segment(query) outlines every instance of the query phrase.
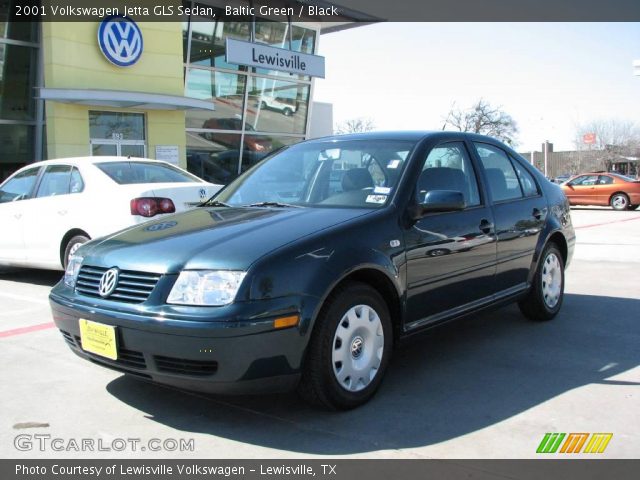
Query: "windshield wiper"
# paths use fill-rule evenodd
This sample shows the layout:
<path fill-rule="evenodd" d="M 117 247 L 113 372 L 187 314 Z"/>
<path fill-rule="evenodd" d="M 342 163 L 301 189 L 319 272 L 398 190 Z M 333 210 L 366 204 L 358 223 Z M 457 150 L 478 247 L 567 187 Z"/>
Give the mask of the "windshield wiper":
<path fill-rule="evenodd" d="M 250 204 L 248 205 L 243 205 L 246 207 L 267 207 L 288 208 L 290 207 L 295 208 L 303 208 L 302 206 L 272 201 L 262 201 L 264 202 L 259 202 Z"/>
<path fill-rule="evenodd" d="M 221 202 L 217 200 L 208 200 L 198 205 L 198 207 L 210 206 L 215 207 L 231 207 L 231 205 Z"/>

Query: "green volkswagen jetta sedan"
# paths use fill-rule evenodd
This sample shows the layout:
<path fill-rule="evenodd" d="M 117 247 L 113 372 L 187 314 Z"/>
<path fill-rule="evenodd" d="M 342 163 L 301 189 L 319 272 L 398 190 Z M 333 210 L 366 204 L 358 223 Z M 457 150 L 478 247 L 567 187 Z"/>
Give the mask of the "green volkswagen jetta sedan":
<path fill-rule="evenodd" d="M 296 388 L 306 399 L 331 409 L 349 409 L 366 402 L 380 386 L 394 346 L 405 337 L 485 308 L 517 301 L 524 315 L 534 320 L 551 320 L 562 307 L 565 271 L 576 243 L 567 200 L 561 190 L 511 149 L 493 139 L 479 135 L 444 132 L 397 132 L 358 134 L 307 141 L 282 150 L 260 162 L 199 207 L 93 240 L 79 249 L 50 297 L 54 320 L 72 351 L 87 360 L 143 379 L 187 389 L 226 393 L 262 392 Z"/>

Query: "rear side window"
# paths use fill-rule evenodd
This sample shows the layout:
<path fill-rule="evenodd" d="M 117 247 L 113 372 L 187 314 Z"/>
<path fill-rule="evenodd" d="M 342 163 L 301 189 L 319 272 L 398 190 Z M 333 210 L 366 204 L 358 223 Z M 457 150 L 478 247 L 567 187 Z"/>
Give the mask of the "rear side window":
<path fill-rule="evenodd" d="M 70 192 L 71 166 L 67 165 L 54 165 L 47 167 L 40 183 L 36 196 L 38 198 L 53 196 L 65 195 Z"/>
<path fill-rule="evenodd" d="M 36 168 L 28 169 L 16 175 L 5 183 L 0 190 L 0 203 L 29 199 L 35 185 L 40 167 Z"/>
<path fill-rule="evenodd" d="M 475 145 L 485 171 L 492 197 L 495 202 L 517 199 L 523 197 L 522 191 L 518 177 L 514 168 L 506 153 L 500 149 L 487 144 L 475 143 Z"/>
<path fill-rule="evenodd" d="M 96 163 L 96 166 L 118 184 L 168 183 L 177 183 L 202 182 L 199 178 L 170 165 L 147 162 L 136 162 L 125 161 L 121 162 L 112 162 Z"/>
<path fill-rule="evenodd" d="M 510 157 L 513 165 L 515 169 L 523 192 L 525 197 L 537 196 L 539 193 L 537 185 L 532 175 L 516 160 Z"/>

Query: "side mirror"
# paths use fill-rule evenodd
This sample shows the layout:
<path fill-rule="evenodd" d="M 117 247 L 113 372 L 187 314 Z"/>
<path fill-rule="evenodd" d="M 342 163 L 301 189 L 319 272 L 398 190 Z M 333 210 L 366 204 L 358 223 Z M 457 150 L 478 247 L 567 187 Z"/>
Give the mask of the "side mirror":
<path fill-rule="evenodd" d="M 429 213 L 459 211 L 464 209 L 466 205 L 462 192 L 446 190 L 433 190 L 426 193 L 422 202 L 415 207 L 411 217 L 416 220 L 421 218 L 425 215 Z"/>

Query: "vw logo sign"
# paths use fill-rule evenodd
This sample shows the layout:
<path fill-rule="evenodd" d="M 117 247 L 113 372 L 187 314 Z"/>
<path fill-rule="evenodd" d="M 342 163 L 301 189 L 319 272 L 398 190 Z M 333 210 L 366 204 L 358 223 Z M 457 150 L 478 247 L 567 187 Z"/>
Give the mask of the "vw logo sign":
<path fill-rule="evenodd" d="M 126 67 L 135 64 L 139 59 L 143 50 L 143 39 L 141 31 L 137 24 L 131 18 L 124 16 L 112 15 L 104 19 L 100 24 L 98 31 L 98 41 L 100 49 L 109 62 L 120 67 Z"/>
<path fill-rule="evenodd" d="M 207 193 L 205 189 L 201 189 L 200 188 L 199 193 L 201 199 L 206 199 L 207 195 Z"/>
<path fill-rule="evenodd" d="M 118 268 L 111 268 L 104 273 L 101 278 L 99 285 L 98 292 L 101 297 L 105 298 L 112 294 L 116 287 L 118 282 L 119 272 Z"/>
<path fill-rule="evenodd" d="M 154 232 L 163 230 L 171 228 L 178 224 L 174 221 L 170 221 L 172 222 L 163 222 L 154 224 L 144 228 L 145 231 Z"/>

